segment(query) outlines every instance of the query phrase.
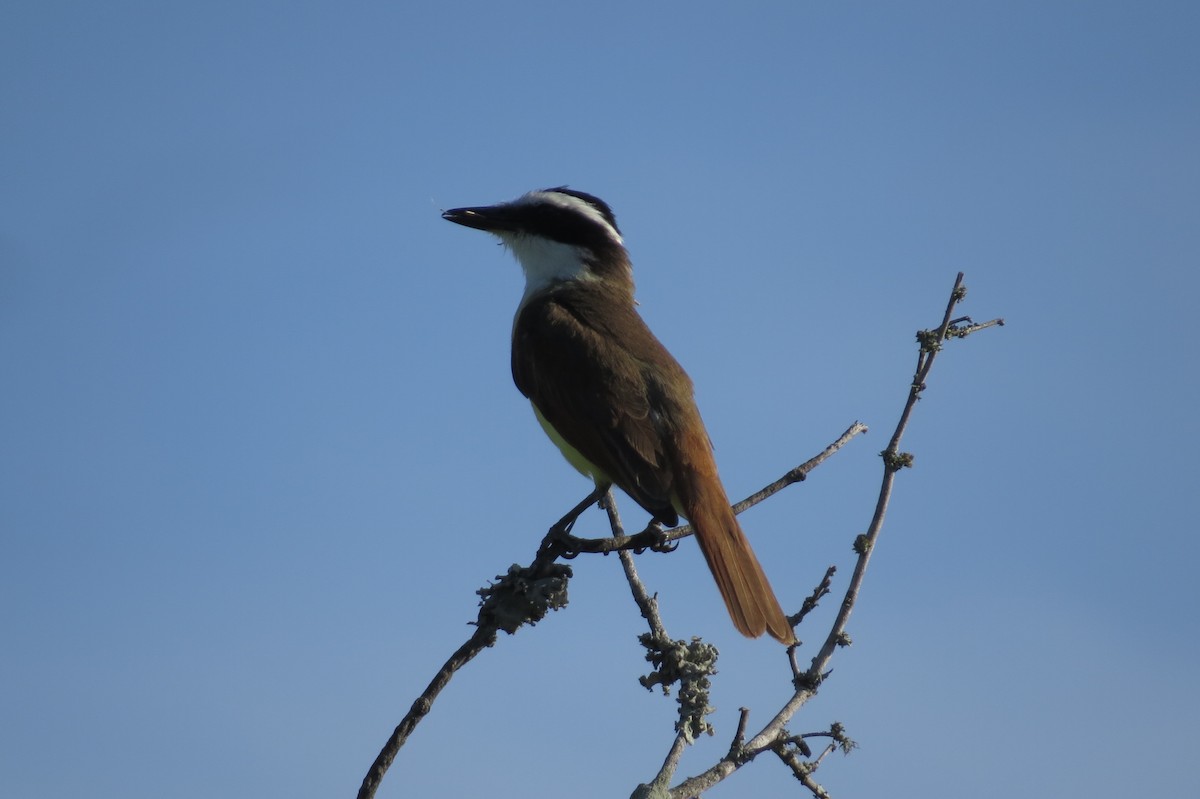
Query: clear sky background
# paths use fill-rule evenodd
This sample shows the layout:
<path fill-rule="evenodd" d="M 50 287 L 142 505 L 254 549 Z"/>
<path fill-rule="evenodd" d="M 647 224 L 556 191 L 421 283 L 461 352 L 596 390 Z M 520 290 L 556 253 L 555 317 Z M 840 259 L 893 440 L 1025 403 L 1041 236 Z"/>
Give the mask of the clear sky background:
<path fill-rule="evenodd" d="M 1200 6 L 1190 2 L 362 3 L 8 2 L 0 10 L 0 787 L 3 797 L 350 797 L 383 741 L 444 658 L 469 635 L 478 586 L 533 553 L 542 531 L 589 489 L 544 438 L 509 377 L 508 334 L 522 282 L 517 264 L 485 235 L 442 222 L 439 209 L 506 200 L 532 188 L 568 184 L 608 199 L 627 234 L 644 316 L 692 374 L 730 494 L 744 496 L 817 452 L 857 418 L 872 428 L 811 478 L 743 518 L 786 606 L 796 609 L 830 563 L 849 576 L 852 538 L 869 522 L 885 447 L 915 362 L 914 331 L 936 324 L 959 269 L 971 290 L 962 312 L 1009 323 L 947 348 L 905 441 L 917 464 L 903 475 L 834 675 L 791 727 L 804 733 L 841 720 L 862 749 L 826 760 L 817 777 L 836 796 L 1200 796 L 1196 483 L 1200 398 L 1194 309 L 1200 284 Z M 675 703 L 641 689 L 640 621 L 613 559 L 577 559 L 569 608 L 491 648 L 453 681 L 387 776 L 380 796 L 622 797 L 653 775 L 670 741 Z M 727 749 L 741 705 L 762 725 L 789 693 L 787 661 L 775 643 L 736 636 L 692 543 L 638 560 L 676 638 L 703 634 L 723 651 L 713 697 L 718 734 L 689 751 L 680 774 L 699 772 Z M 764 757 L 711 796 L 803 796 L 779 764 Z M 800 631 L 807 663 L 837 604 L 833 598 Z M 594 512 L 579 530 L 604 529 Z"/>

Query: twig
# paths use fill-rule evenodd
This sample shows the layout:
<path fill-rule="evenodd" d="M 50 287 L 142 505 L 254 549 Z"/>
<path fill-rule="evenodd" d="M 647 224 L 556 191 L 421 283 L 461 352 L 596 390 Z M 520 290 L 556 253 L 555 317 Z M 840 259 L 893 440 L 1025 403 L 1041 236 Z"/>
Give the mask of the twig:
<path fill-rule="evenodd" d="M 680 730 L 675 736 L 671 746 L 658 773 L 651 783 L 639 785 L 631 795 L 631 799 L 640 799 L 644 797 L 658 797 L 662 795 L 678 767 L 679 762 L 688 742 L 688 736 Z"/>
<path fill-rule="evenodd" d="M 798 777 L 800 782 L 818 799 L 830 799 L 830 795 L 820 784 L 815 781 L 810 773 Z"/>
<path fill-rule="evenodd" d="M 857 435 L 868 432 L 868 427 L 860 422 L 855 421 L 841 436 L 815 457 L 792 469 L 780 478 L 739 502 L 733 505 L 734 514 L 739 514 L 751 507 L 758 504 L 786 487 L 806 479 L 808 474 L 843 447 Z M 685 528 L 680 528 L 671 531 L 673 538 L 675 533 Z M 686 528 L 690 533 L 690 525 Z"/>
<path fill-rule="evenodd" d="M 391 735 L 365 777 L 358 793 L 359 799 L 371 799 L 398 752 L 456 671 L 496 641 L 499 629 L 513 634 L 522 625 L 535 623 L 548 611 L 565 605 L 565 586 L 571 570 L 555 561 L 585 552 L 619 552 L 638 606 L 650 626 L 652 638 L 668 642 L 657 605 L 638 577 L 629 552 L 658 547 L 691 534 L 690 526 L 676 528 L 665 534 L 655 524 L 634 536 L 624 536 L 612 497 L 597 489 L 550 528 L 529 568 L 514 566 L 496 584 L 479 592 L 484 598 L 474 634 L 448 658 Z M 908 400 L 888 448 L 884 450 L 885 476 L 870 528 L 855 541 L 859 558 L 840 610 L 824 646 L 807 671 L 800 672 L 793 646 L 787 651 L 795 676 L 795 694 L 750 742 L 743 742 L 749 711 L 743 710 L 731 752 L 706 771 L 688 779 L 668 792 L 675 799 L 699 795 L 764 750 L 777 747 L 786 736 L 784 725 L 816 692 L 835 647 L 846 640 L 845 626 L 856 599 L 869 558 L 880 530 L 896 471 L 911 464 L 911 456 L 900 452 L 898 444 L 936 354 L 945 339 L 964 337 L 987 327 L 1004 324 L 1002 318 L 976 325 L 967 317 L 951 320 L 952 310 L 965 294 L 959 273 L 943 322 L 937 331 L 918 334 L 922 347 Z M 823 452 L 734 506 L 737 514 L 789 486 L 804 479 L 810 471 L 867 428 L 857 422 Z M 682 716 L 675 739 L 653 784 L 659 796 L 675 770 L 684 749 L 697 730 L 711 731 L 702 717 L 708 710 L 702 700 L 690 727 Z M 580 514 L 602 497 L 614 534 L 610 539 L 583 539 L 569 534 Z M 829 591 L 833 567 L 797 614 L 798 621 Z M 709 645 L 693 642 L 698 655 L 711 658 L 700 678 L 706 682 L 716 651 L 700 652 Z M 828 796 L 807 774 L 797 776 L 818 797 Z M 809 772 L 817 764 L 805 764 Z"/>
<path fill-rule="evenodd" d="M 662 546 L 664 542 L 673 542 L 694 534 L 690 523 L 664 531 L 652 522 L 647 528 L 633 535 L 617 535 L 599 538 L 584 538 L 571 535 L 561 535 L 558 540 L 565 551 L 565 557 L 574 557 L 579 554 L 604 554 L 629 550 L 637 552 Z M 807 461 L 791 469 L 781 477 L 732 506 L 735 514 L 740 514 L 789 486 L 806 479 L 807 475 L 858 435 L 868 431 L 867 426 L 855 421 L 843 434 L 820 453 Z M 589 503 L 585 501 L 582 505 L 586 508 Z"/>
<path fill-rule="evenodd" d="M 827 751 L 814 763 L 806 763 L 785 746 L 786 733 L 785 725 L 804 704 L 815 695 L 821 683 L 828 675 L 828 665 L 836 648 L 848 642 L 845 628 L 858 596 L 870 557 L 881 530 L 897 471 L 912 464 L 912 456 L 899 450 L 899 444 L 936 356 L 945 339 L 963 337 L 986 327 L 1003 325 L 1001 318 L 977 325 L 968 318 L 952 319 L 954 308 L 965 296 L 963 273 L 958 273 L 941 325 L 934 331 L 922 331 L 916 336 L 921 345 L 917 366 L 900 419 L 887 448 L 883 451 L 884 473 L 872 520 L 866 532 L 856 538 L 854 548 L 858 555 L 853 573 L 837 616 L 821 649 L 807 670 L 800 671 L 794 648 L 789 648 L 788 655 L 795 677 L 793 695 L 759 733 L 746 743 L 745 750 L 752 753 L 771 749 L 792 769 L 795 775 L 815 796 L 823 799 L 829 795 L 810 775 Z M 742 764 L 728 754 L 707 770 L 676 785 L 669 793 L 671 799 L 683 799 L 699 795 L 727 777 Z M 837 724 L 834 738 L 846 751 L 854 745 Z M 813 596 L 819 595 L 826 583 L 824 579 Z M 826 581 L 833 575 L 827 570 Z"/>
<path fill-rule="evenodd" d="M 658 611 L 657 600 L 650 595 L 637 572 L 632 555 L 628 550 L 620 550 L 619 557 L 633 596 L 641 614 L 648 624 L 652 635 L 666 636 L 665 626 Z M 614 496 L 609 489 L 599 501 L 607 515 L 614 538 L 623 536 L 623 528 Z"/>
<path fill-rule="evenodd" d="M 735 735 L 730 747 L 730 756 L 737 756 L 744 747 L 745 739 L 745 734 L 749 719 L 750 711 L 746 706 L 739 708 L 739 722 L 736 730 Z"/>
<path fill-rule="evenodd" d="M 845 629 L 855 604 L 872 554 L 883 524 L 893 488 L 896 474 L 903 468 L 912 464 L 912 455 L 899 451 L 899 443 L 906 430 L 911 414 L 925 387 L 925 382 L 953 320 L 954 309 L 967 293 L 963 283 L 964 273 L 958 272 L 942 321 L 934 337 L 926 331 L 916 334 L 921 345 L 915 374 L 910 386 L 908 397 L 888 446 L 881 454 L 884 462 L 883 477 L 873 516 L 865 534 L 855 540 L 855 550 L 858 555 L 854 570 L 837 616 L 823 645 L 806 674 L 807 681 L 815 687 L 819 684 L 836 648 L 845 640 Z"/>
<path fill-rule="evenodd" d="M 479 652 L 495 643 L 497 629 L 480 626 L 475 632 L 445 663 L 396 728 L 367 773 L 357 795 L 359 799 L 369 799 L 374 796 L 384 775 L 395 759 L 402 746 L 421 720 L 430 710 L 435 699 L 457 670 L 474 658 Z"/>
<path fill-rule="evenodd" d="M 820 599 L 830 593 L 833 576 L 837 573 L 836 565 L 829 565 L 821 581 L 811 594 L 803 602 L 800 610 L 788 619 L 790 625 L 794 628 L 798 626 L 808 614 L 817 607 Z"/>
<path fill-rule="evenodd" d="M 829 743 L 823 750 L 812 762 L 813 770 L 817 768 L 825 758 L 828 755 L 837 749 L 837 745 L 833 743 Z"/>
<path fill-rule="evenodd" d="M 793 775 L 818 799 L 829 799 L 829 794 L 822 786 L 813 779 L 812 774 L 819 766 L 820 762 L 833 746 L 828 747 L 815 761 L 803 761 L 796 750 L 788 746 L 783 742 L 771 749 L 787 767 L 792 771 Z"/>
<path fill-rule="evenodd" d="M 634 797 L 651 797 L 665 791 L 676 771 L 685 749 L 695 736 L 697 728 L 709 728 L 702 718 L 708 711 L 707 693 L 708 681 L 702 667 L 701 671 L 684 676 L 679 691 L 679 720 L 676 726 L 676 734 L 657 774 L 649 784 L 637 786 Z M 642 636 L 641 640 L 648 650 L 648 661 L 670 647 L 670 639 L 660 613 L 658 600 L 651 596 L 637 571 L 634 556 L 625 548 L 618 555 L 635 602 L 650 628 L 649 636 Z M 604 508 L 614 537 L 622 535 L 624 530 L 611 488 L 600 500 L 600 506 Z M 715 653 L 709 654 L 706 648 L 698 648 L 693 643 L 690 647 L 671 647 L 673 651 L 684 651 L 685 656 L 699 654 L 702 666 L 704 654 L 715 657 Z M 659 668 L 665 672 L 677 666 L 664 664 Z M 652 681 L 642 677 L 642 685 L 649 687 Z"/>
<path fill-rule="evenodd" d="M 474 633 L 444 664 L 395 729 L 370 768 L 359 789 L 358 799 L 373 799 L 384 776 L 407 739 L 423 718 L 429 713 L 434 701 L 456 672 L 485 649 L 494 645 L 500 630 L 513 634 L 523 625 L 536 623 L 550 610 L 566 605 L 566 583 L 571 574 L 570 567 L 554 562 L 556 555 L 546 542 L 552 540 L 557 530 L 568 529 L 575 519 L 595 499 L 590 496 L 551 528 L 531 566 L 526 568 L 514 565 L 491 585 L 476 592 L 482 597 Z"/>
<path fill-rule="evenodd" d="M 582 539 L 560 534 L 557 542 L 573 557 L 583 551 L 617 551 L 634 599 L 650 628 L 650 637 L 642 636 L 642 642 L 648 649 L 650 659 L 665 658 L 661 670 L 669 681 L 677 673 L 686 675 L 680 688 L 680 714 L 675 737 L 659 771 L 650 783 L 639 786 L 633 796 L 655 796 L 665 791 L 677 769 L 684 750 L 698 731 L 712 731 L 703 716 L 712 709 L 707 706 L 707 675 L 713 664 L 706 658 L 715 658 L 715 650 L 696 641 L 689 645 L 684 642 L 672 642 L 667 634 L 655 599 L 650 596 L 637 572 L 631 550 L 662 547 L 664 541 L 678 540 L 693 533 L 689 524 L 665 533 L 654 523 L 635 536 L 625 536 L 614 497 L 610 491 L 601 496 L 600 505 L 607 513 L 612 536 L 605 539 Z M 788 486 L 804 480 L 810 472 L 834 454 L 854 437 L 867 431 L 866 425 L 856 422 L 835 441 L 818 454 L 733 507 L 735 514 L 763 501 Z M 740 727 L 727 759 L 740 765 L 753 757 L 742 745 L 749 711 L 743 710 Z M 805 604 L 809 610 L 822 595 L 815 593 Z M 831 567 L 823 584 L 825 594 L 833 571 Z M 652 676 L 655 682 L 661 682 L 657 674 Z"/>

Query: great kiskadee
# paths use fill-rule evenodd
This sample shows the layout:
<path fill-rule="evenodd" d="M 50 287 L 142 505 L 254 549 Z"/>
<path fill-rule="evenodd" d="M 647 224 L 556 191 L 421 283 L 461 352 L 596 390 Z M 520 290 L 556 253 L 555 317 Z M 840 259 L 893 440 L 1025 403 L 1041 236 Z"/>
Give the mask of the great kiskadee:
<path fill-rule="evenodd" d="M 452 209 L 442 214 L 447 220 L 496 235 L 518 260 L 527 279 L 512 330 L 512 374 L 517 388 L 530 400 L 539 423 L 571 464 L 601 488 L 616 484 L 659 522 L 673 527 L 681 514 L 691 525 L 737 630 L 752 638 L 767 632 L 782 643 L 794 643 L 794 634 L 760 565 L 736 519 L 718 475 L 710 440 L 695 404 L 691 379 L 645 324 L 635 308 L 631 263 L 611 208 L 596 196 L 561 187 L 531 192 L 511 202 L 489 206 Z"/>

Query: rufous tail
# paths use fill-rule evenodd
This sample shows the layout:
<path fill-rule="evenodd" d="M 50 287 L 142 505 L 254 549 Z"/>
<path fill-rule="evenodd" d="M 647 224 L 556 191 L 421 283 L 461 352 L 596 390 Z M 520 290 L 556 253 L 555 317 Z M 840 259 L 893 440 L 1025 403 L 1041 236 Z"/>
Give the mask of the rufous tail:
<path fill-rule="evenodd" d="M 712 477 L 695 475 L 687 487 L 679 486 L 679 500 L 683 514 L 692 525 L 698 542 L 726 605 L 735 627 L 747 637 L 760 637 L 765 631 L 782 643 L 790 645 L 796 642 L 794 633 L 748 541 L 732 511 L 714 468 Z"/>

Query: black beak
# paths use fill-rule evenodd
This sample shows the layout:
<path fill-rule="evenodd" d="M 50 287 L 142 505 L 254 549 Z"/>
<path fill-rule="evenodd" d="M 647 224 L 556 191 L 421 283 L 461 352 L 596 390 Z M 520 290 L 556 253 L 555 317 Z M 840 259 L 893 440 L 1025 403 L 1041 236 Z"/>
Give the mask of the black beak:
<path fill-rule="evenodd" d="M 442 217 L 447 220 L 467 227 L 490 232 L 509 231 L 516 230 L 512 213 L 507 205 L 499 205 L 480 207 L 470 207 L 451 209 L 443 212 Z"/>

